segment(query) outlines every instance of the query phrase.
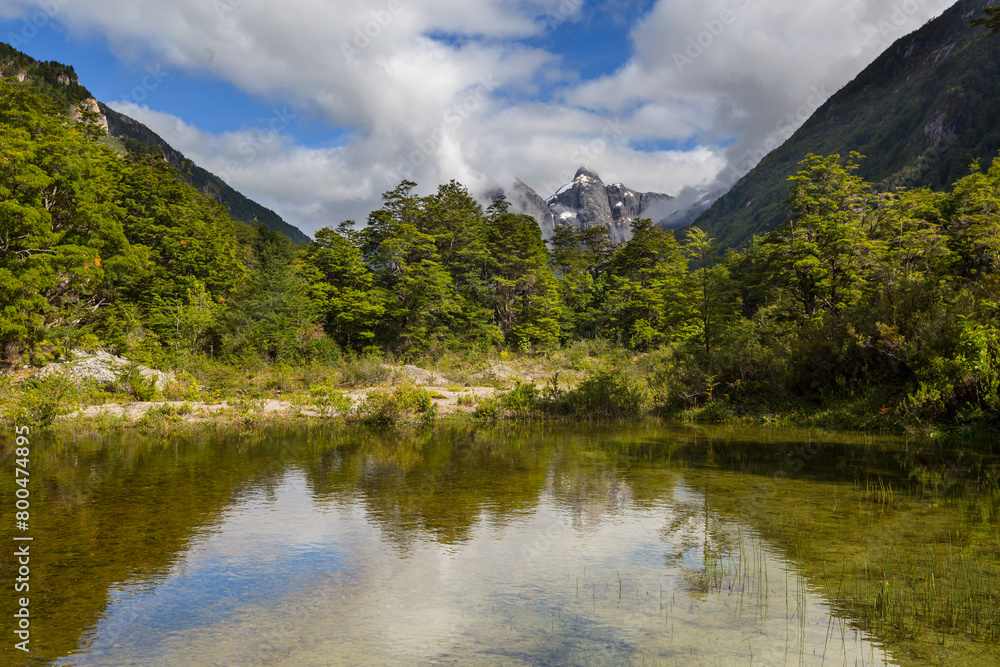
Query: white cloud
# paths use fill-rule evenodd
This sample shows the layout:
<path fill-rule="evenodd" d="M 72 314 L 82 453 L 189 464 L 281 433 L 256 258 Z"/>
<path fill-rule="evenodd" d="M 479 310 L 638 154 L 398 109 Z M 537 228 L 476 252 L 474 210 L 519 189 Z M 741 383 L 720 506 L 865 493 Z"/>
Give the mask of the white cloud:
<path fill-rule="evenodd" d="M 599 9 L 614 20 L 632 25 L 633 57 L 614 74 L 582 83 L 558 54 L 526 46 L 521 39 L 539 36 L 559 25 L 564 30 L 597 10 L 585 0 L 488 0 L 472 3 L 455 0 L 290 0 L 280 3 L 257 0 L 131 0 L 51 0 L 61 4 L 55 18 L 75 33 L 102 35 L 121 58 L 210 74 L 295 113 L 317 108 L 328 123 L 351 131 L 348 144 L 319 150 L 296 145 L 286 124 L 266 142 L 249 129 L 214 136 L 154 110 L 121 101 L 117 108 L 147 124 L 183 153 L 308 232 L 348 217 L 361 220 L 380 203 L 380 195 L 405 176 L 418 181 L 425 192 L 454 177 L 479 193 L 520 177 L 541 192 L 583 163 L 598 171 L 606 181 L 673 193 L 745 170 L 764 147 L 786 138 L 803 118 L 795 115 L 804 108 L 809 112 L 895 40 L 944 10 L 947 0 L 908 0 L 893 5 L 883 0 L 706 0 L 700 3 L 660 0 L 642 17 L 634 0 L 620 0 Z M 31 15 L 38 6 L 26 0 L 0 0 L 0 15 Z M 675 142 L 686 150 L 640 151 L 633 142 Z"/>
<path fill-rule="evenodd" d="M 567 97 L 568 101 L 595 109 L 619 112 L 641 104 L 645 115 L 660 117 L 659 125 L 673 129 L 669 122 L 700 121 L 690 132 L 712 142 L 738 137 L 727 153 L 735 164 L 766 146 L 774 147 L 806 119 L 800 112 L 805 107 L 810 114 L 831 94 L 844 85 L 896 39 L 905 35 L 946 9 L 954 0 L 910 0 L 893 4 L 876 0 L 813 0 L 807 3 L 772 0 L 707 0 L 698 4 L 661 1 L 633 30 L 635 57 L 616 74 L 582 84 Z"/>

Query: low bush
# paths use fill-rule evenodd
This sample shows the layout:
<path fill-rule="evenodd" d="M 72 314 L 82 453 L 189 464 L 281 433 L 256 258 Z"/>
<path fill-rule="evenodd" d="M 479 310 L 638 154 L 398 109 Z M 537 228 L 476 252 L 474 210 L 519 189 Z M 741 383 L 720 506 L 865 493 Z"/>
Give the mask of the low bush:
<path fill-rule="evenodd" d="M 193 375 L 185 371 L 177 372 L 173 381 L 169 383 L 163 391 L 164 398 L 168 400 L 176 400 L 195 401 L 199 399 L 200 385 Z"/>
<path fill-rule="evenodd" d="M 362 387 L 373 386 L 385 383 L 391 380 L 395 374 L 394 370 L 379 358 L 371 355 L 356 357 L 345 357 L 337 368 L 337 375 L 340 385 L 344 387 Z"/>
<path fill-rule="evenodd" d="M 640 416 L 646 406 L 648 394 L 637 381 L 628 376 L 623 370 L 617 368 L 608 370 L 598 370 L 589 375 L 573 389 L 564 393 L 549 406 L 556 411 L 580 417 L 595 419 L 617 419 L 634 418 Z"/>
<path fill-rule="evenodd" d="M 497 398 L 509 416 L 523 419 L 532 416 L 538 408 L 539 391 L 534 383 L 523 383 L 518 381 L 510 391 L 500 393 Z"/>
<path fill-rule="evenodd" d="M 359 404 L 355 412 L 355 417 L 362 425 L 377 427 L 391 427 L 413 419 L 416 415 L 426 413 L 435 406 L 428 390 L 409 384 L 405 384 L 390 390 L 371 390 Z"/>
<path fill-rule="evenodd" d="M 67 373 L 55 373 L 43 378 L 33 378 L 13 388 L 8 394 L 9 403 L 4 410 L 5 415 L 9 415 L 9 419 L 20 426 L 24 425 L 34 428 L 49 429 L 58 417 L 69 412 L 75 400 L 78 389 L 72 378 Z"/>
<path fill-rule="evenodd" d="M 313 386 L 309 391 L 309 405 L 323 416 L 330 417 L 346 418 L 349 414 L 353 404 L 352 400 L 341 391 L 335 388 L 333 380 Z"/>
<path fill-rule="evenodd" d="M 138 367 L 132 365 L 121 367 L 115 374 L 115 389 L 119 392 L 138 401 L 150 401 L 158 394 L 156 376 L 144 377 Z"/>

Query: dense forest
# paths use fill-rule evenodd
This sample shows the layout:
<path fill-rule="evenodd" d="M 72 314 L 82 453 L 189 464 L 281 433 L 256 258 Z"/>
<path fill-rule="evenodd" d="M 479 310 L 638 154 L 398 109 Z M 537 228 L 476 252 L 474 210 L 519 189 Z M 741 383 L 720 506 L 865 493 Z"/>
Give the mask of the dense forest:
<path fill-rule="evenodd" d="M 673 234 L 646 220 L 635 221 L 631 241 L 613 246 L 605 229 L 560 228 L 546 243 L 534 218 L 512 213 L 502 197 L 485 209 L 454 180 L 427 197 L 413 194 L 417 184 L 405 181 L 383 196 L 383 204 L 359 230 L 351 220 L 316 233 L 314 242 L 299 247 L 277 232 L 231 220 L 223 208 L 182 181 L 174 167 L 150 155 L 119 156 L 99 142 L 100 127 L 67 119 L 52 101 L 23 83 L 0 81 L 0 349 L 7 365 L 56 359 L 74 347 L 101 347 L 147 363 L 168 367 L 191 355 L 204 355 L 238 365 L 249 359 L 279 362 L 332 359 L 351 354 L 413 359 L 461 349 L 539 354 L 583 340 L 601 339 L 634 356 L 656 351 L 655 379 L 663 409 L 719 399 L 748 410 L 792 395 L 819 405 L 838 397 L 862 395 L 914 422 L 992 422 L 1000 404 L 1000 159 L 985 173 L 976 165 L 946 193 L 926 189 L 879 192 L 854 173 L 862 156 L 809 156 L 800 164 L 782 228 L 755 239 L 748 249 L 719 256 L 711 238 L 697 228 Z"/>

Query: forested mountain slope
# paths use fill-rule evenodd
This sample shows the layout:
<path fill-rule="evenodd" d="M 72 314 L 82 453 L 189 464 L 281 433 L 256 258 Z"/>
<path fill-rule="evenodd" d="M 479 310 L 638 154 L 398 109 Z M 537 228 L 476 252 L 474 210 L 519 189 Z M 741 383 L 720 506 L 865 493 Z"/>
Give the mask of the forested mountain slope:
<path fill-rule="evenodd" d="M 1000 39 L 987 37 L 987 31 L 967 25 L 986 7 L 997 4 L 996 0 L 961 0 L 939 17 L 913 33 L 898 40 L 857 77 L 827 101 L 787 142 L 767 156 L 694 223 L 727 247 L 742 247 L 754 236 L 777 228 L 788 214 L 785 202 L 793 191 L 786 178 L 798 171 L 798 164 L 808 153 L 846 155 L 853 150 L 865 155 L 858 174 L 881 188 L 927 186 L 940 190 L 969 173 L 969 164 L 978 159 L 987 168 L 1000 147 Z"/>
<path fill-rule="evenodd" d="M 225 183 L 222 179 L 197 165 L 173 148 L 157 134 L 141 123 L 112 109 L 103 103 L 99 103 L 100 112 L 107 119 L 109 135 L 118 139 L 127 150 L 162 154 L 169 163 L 180 170 L 187 182 L 212 198 L 225 205 L 230 215 L 235 219 L 250 223 L 260 222 L 270 229 L 283 233 L 296 243 L 307 243 L 310 239 L 296 227 L 286 222 L 275 212 L 248 198 Z"/>
<path fill-rule="evenodd" d="M 0 78 L 13 78 L 22 82 L 30 82 L 37 91 L 52 99 L 67 113 L 75 117 L 83 110 L 99 114 L 98 122 L 123 149 L 133 153 L 161 156 L 180 171 L 187 182 L 225 207 L 234 219 L 249 223 L 260 222 L 270 229 L 280 232 L 297 243 L 306 243 L 310 239 L 297 228 L 287 223 L 275 212 L 251 200 L 225 183 L 221 178 L 196 165 L 143 124 L 110 108 L 94 99 L 90 92 L 80 84 L 73 66 L 52 61 L 44 62 L 38 61 L 7 44 L 0 42 Z"/>

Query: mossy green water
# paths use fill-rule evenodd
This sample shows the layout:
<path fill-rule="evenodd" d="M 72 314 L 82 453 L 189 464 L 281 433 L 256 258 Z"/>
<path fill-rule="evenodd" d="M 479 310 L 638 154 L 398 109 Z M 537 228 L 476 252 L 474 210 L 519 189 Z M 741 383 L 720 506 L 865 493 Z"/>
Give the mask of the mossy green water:
<path fill-rule="evenodd" d="M 156 437 L 129 434 L 34 441 L 32 457 L 32 655 L 3 646 L 4 664 L 190 664 L 197 659 L 233 664 L 321 664 L 366 656 L 403 664 L 416 662 L 508 664 L 735 664 L 801 661 L 996 664 L 1000 657 L 1000 530 L 997 457 L 983 444 L 975 449 L 815 431 L 637 426 L 579 427 L 553 424 L 522 428 L 449 427 L 406 432 L 305 428 L 243 432 L 208 429 Z M 15 563 L 5 549 L 2 576 L 10 582 Z M 12 475 L 2 477 L 3 498 L 13 498 Z M 12 590 L 0 597 L 4 609 L 14 609 Z M 4 469 L 13 469 L 12 452 L 4 449 Z M 13 525 L 6 502 L 0 521 Z"/>

